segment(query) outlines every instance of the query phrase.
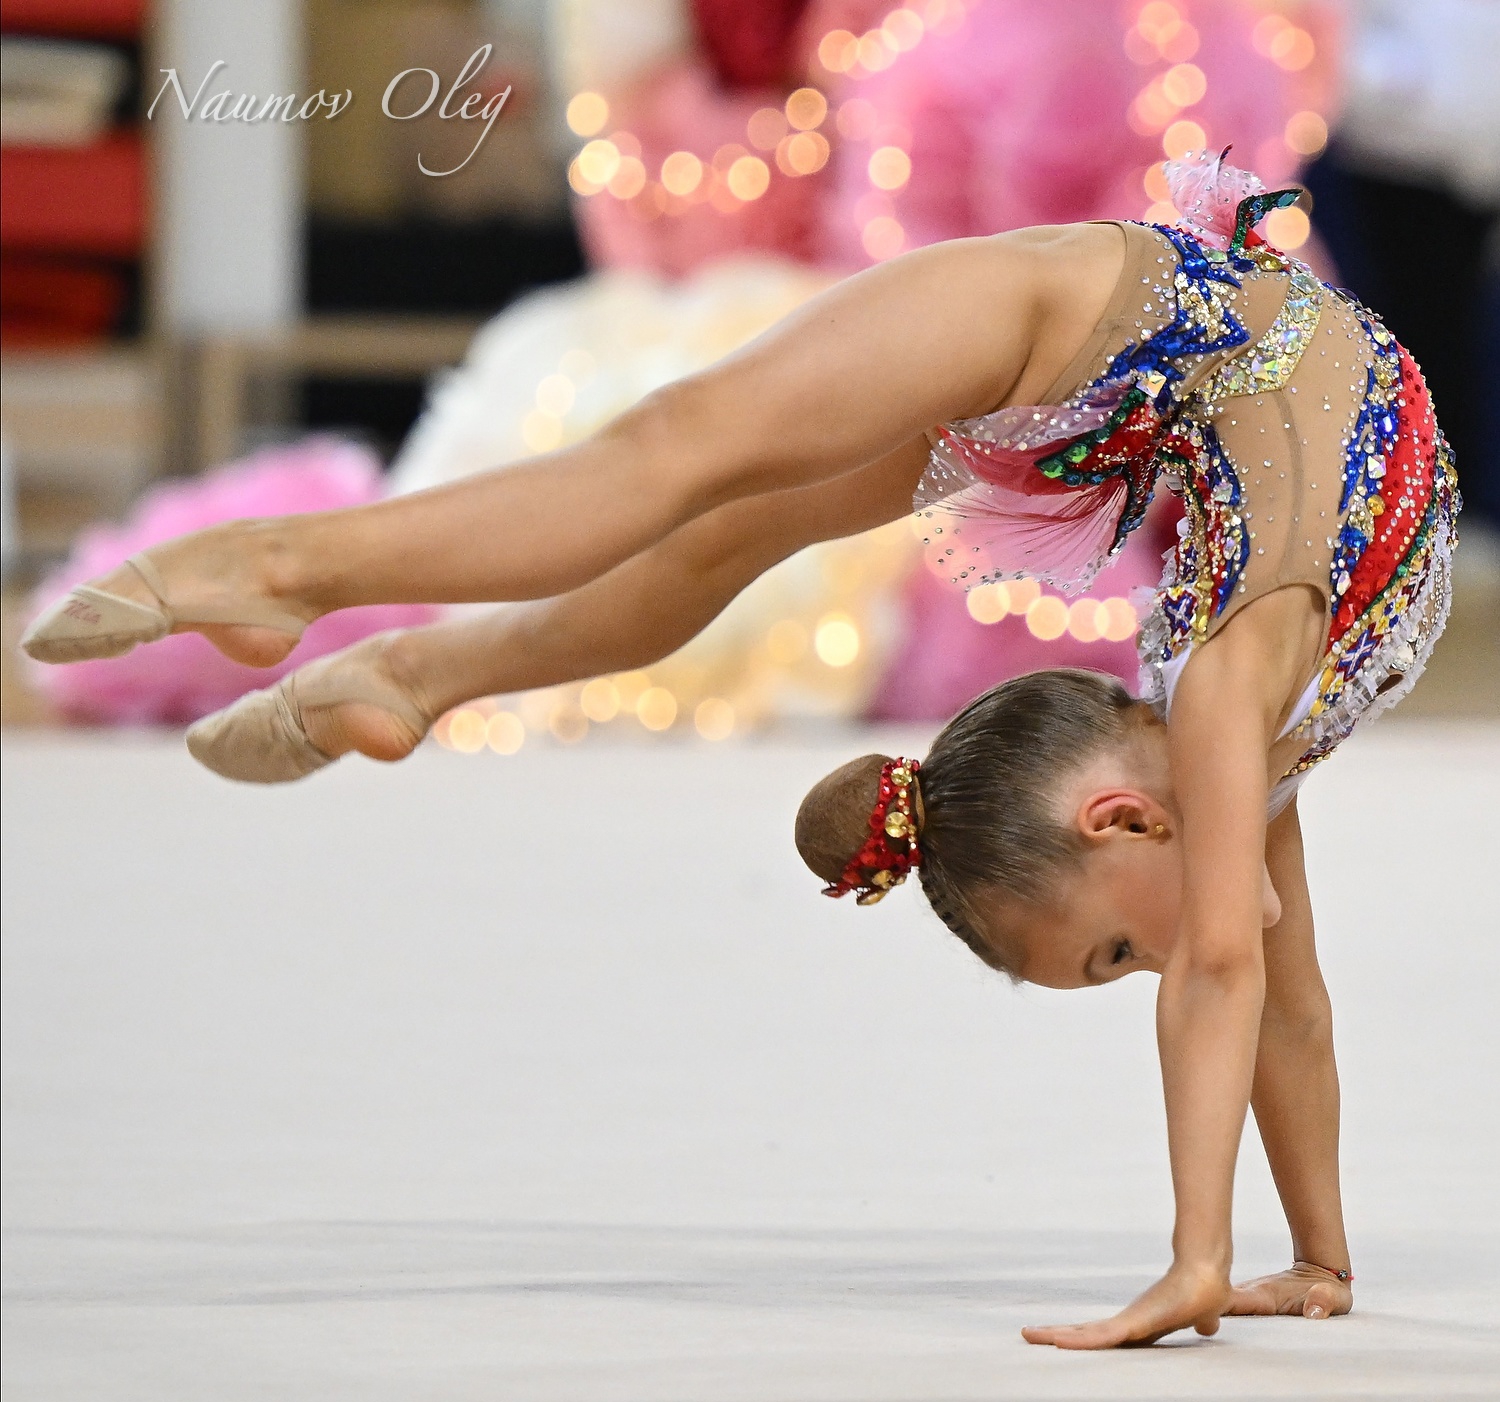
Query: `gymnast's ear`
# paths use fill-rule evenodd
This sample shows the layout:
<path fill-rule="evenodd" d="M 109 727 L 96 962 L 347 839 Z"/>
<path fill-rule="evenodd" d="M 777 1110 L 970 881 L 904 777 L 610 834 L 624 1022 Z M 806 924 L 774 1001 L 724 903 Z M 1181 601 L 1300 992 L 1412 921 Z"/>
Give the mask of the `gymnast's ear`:
<path fill-rule="evenodd" d="M 1095 791 L 1084 796 L 1075 815 L 1074 828 L 1086 842 L 1095 843 L 1115 837 L 1123 837 L 1160 839 L 1171 834 L 1173 827 L 1170 815 L 1158 801 L 1140 789 L 1114 787 Z"/>

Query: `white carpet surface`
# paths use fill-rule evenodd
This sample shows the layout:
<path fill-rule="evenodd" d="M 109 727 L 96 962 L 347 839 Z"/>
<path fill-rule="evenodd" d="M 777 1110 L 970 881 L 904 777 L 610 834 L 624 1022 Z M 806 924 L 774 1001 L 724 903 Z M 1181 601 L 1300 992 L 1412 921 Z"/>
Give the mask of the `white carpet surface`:
<path fill-rule="evenodd" d="M 1304 826 L 1344 1080 L 1346 1201 L 1357 1274 L 1357 1313 L 1340 1321 L 1228 1320 L 1218 1337 L 1104 1356 L 1025 1346 L 1020 1325 L 1097 1317 L 1124 1302 L 1165 1266 L 1171 1211 L 1148 975 L 1085 993 L 1016 989 L 982 968 L 905 889 L 872 911 L 823 900 L 789 844 L 795 802 L 821 772 L 865 749 L 921 746 L 922 736 L 890 732 L 738 746 L 601 744 L 469 758 L 428 751 L 393 769 L 351 762 L 288 789 L 236 788 L 194 768 L 175 739 L 15 737 L 4 741 L 4 1395 L 7 1402 L 248 1402 L 249 1398 L 551 1402 L 869 1402 L 1009 1398 L 1500 1398 L 1500 837 L 1500 730 L 1390 723 L 1354 739 L 1303 791 Z M 1241 1156 L 1237 1275 L 1279 1268 L 1288 1248 L 1253 1125 Z"/>

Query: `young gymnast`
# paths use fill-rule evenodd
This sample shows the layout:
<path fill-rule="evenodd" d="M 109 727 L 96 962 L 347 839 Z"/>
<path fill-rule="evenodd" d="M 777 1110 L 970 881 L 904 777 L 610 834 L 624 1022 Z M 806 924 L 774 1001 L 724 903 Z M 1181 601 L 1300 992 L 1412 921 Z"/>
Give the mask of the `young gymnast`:
<path fill-rule="evenodd" d="M 1187 518 L 1141 638 L 1147 698 L 1085 671 L 1038 672 L 983 695 L 942 731 L 925 762 L 858 759 L 819 784 L 798 812 L 798 848 L 832 893 L 878 899 L 915 867 L 938 914 L 984 961 L 1019 978 L 1070 988 L 1145 969 L 1160 973 L 1157 1018 L 1176 1209 L 1171 1264 L 1164 1277 L 1110 1320 L 1025 1331 L 1032 1342 L 1091 1348 L 1149 1341 L 1186 1326 L 1211 1334 L 1224 1313 L 1342 1314 L 1353 1302 L 1337 1175 L 1338 1095 L 1328 999 L 1317 967 L 1295 801 L 1296 785 L 1360 720 L 1392 703 L 1411 686 L 1446 617 L 1457 484 L 1417 366 L 1370 312 L 1255 236 L 1262 214 L 1293 199 L 1206 155 L 1169 166 L 1180 227 L 1108 221 L 952 241 L 911 252 L 842 281 L 709 370 L 660 390 L 583 443 L 478 478 L 357 510 L 227 525 L 172 541 L 61 600 L 35 621 L 22 646 L 44 662 L 113 655 L 176 630 L 198 630 L 233 658 L 266 666 L 282 659 L 310 620 L 339 607 L 394 601 L 521 601 L 491 614 L 383 636 L 313 663 L 192 728 L 190 750 L 218 773 L 264 783 L 298 778 L 352 750 L 391 761 L 412 750 L 436 716 L 461 701 L 650 664 L 693 636 L 750 580 L 797 549 L 922 511 L 935 557 L 963 585 L 1025 574 L 1069 588 L 1088 579 L 1139 522 L 1159 478 L 1182 494 Z M 1293 1268 L 1238 1288 L 1230 1286 L 1232 1176 L 1247 1107 L 1253 1107 L 1292 1233 Z"/>

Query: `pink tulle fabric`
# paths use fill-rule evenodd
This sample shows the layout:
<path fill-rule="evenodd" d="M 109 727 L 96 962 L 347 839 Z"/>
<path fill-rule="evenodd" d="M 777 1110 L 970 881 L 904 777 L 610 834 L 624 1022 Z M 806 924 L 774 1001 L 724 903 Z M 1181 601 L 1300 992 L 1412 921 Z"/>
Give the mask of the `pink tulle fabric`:
<path fill-rule="evenodd" d="M 369 503 L 383 496 L 381 469 L 373 454 L 348 442 L 318 436 L 288 447 L 266 450 L 198 478 L 159 486 L 143 497 L 123 524 L 92 527 L 80 535 L 69 559 L 37 588 L 32 600 L 33 613 L 72 585 L 108 572 L 134 553 L 170 538 L 228 520 L 326 510 Z M 231 661 L 196 634 L 175 634 L 122 657 L 58 666 L 28 665 L 28 682 L 67 718 L 90 723 L 135 724 L 185 724 L 213 712 L 251 690 L 263 688 L 309 659 L 338 650 L 384 629 L 430 622 L 440 611 L 429 605 L 356 607 L 315 621 L 288 659 L 274 669 L 253 669 Z"/>
<path fill-rule="evenodd" d="M 1175 206 L 1186 224 L 1191 226 L 1202 242 L 1222 250 L 1228 249 L 1235 231 L 1238 206 L 1243 199 L 1266 190 L 1258 175 L 1229 164 L 1222 156 L 1203 151 L 1164 164 L 1164 175 Z"/>
<path fill-rule="evenodd" d="M 1126 502 L 1127 486 L 1119 477 L 1094 486 L 1038 488 L 1036 471 L 1017 454 L 1014 462 L 987 460 L 985 478 L 944 503 L 950 513 L 958 513 L 967 523 L 948 517 L 945 529 L 970 581 L 1031 577 L 1070 593 L 1087 584 L 1105 560 Z"/>
<path fill-rule="evenodd" d="M 933 534 L 929 557 L 940 572 L 967 582 L 1027 576 L 1069 592 L 1084 588 L 1104 563 L 1126 503 L 1127 485 L 1120 477 L 1093 486 L 1071 486 L 1040 474 L 1034 463 L 1056 445 L 1101 426 L 1118 405 L 1124 386 L 1116 386 L 1079 405 L 1064 409 L 1047 406 L 1017 406 L 946 426 L 916 493 L 916 508 L 942 507 L 930 524 Z"/>

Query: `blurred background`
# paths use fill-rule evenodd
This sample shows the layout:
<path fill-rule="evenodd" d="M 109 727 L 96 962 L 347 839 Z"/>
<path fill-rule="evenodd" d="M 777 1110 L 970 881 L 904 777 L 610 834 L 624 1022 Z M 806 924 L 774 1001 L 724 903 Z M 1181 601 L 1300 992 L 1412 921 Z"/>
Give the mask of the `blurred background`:
<path fill-rule="evenodd" d="M 35 1402 L 430 1396 L 448 1399 L 1379 1396 L 1493 1395 L 1500 1118 L 1491 796 L 1500 784 L 1500 248 L 1500 2 L 1459 0 L 0 0 L 0 442 L 3 446 L 3 1049 L 3 1395 Z M 1173 1216 L 1148 979 L 1078 993 L 1002 987 L 910 892 L 871 911 L 824 899 L 791 851 L 791 814 L 816 778 L 860 751 L 919 754 L 939 722 L 992 682 L 1046 664 L 1087 664 L 1136 681 L 1132 589 L 1155 582 L 1176 524 L 1169 495 L 1084 599 L 1019 584 L 958 593 L 929 572 L 908 523 L 801 553 L 758 581 L 691 645 L 649 670 L 463 705 L 394 771 L 356 760 L 289 788 L 225 784 L 190 762 L 174 729 L 277 675 L 233 666 L 194 634 L 74 667 L 27 667 L 14 644 L 37 602 L 160 539 L 225 518 L 371 502 L 578 441 L 652 390 L 733 350 L 839 277 L 935 240 L 1093 217 L 1170 219 L 1163 159 L 1233 143 L 1233 161 L 1308 190 L 1266 232 L 1380 310 L 1422 364 L 1457 454 L 1464 496 L 1452 623 L 1396 721 L 1357 735 L 1302 801 L 1322 960 L 1338 1011 L 1346 1191 L 1362 1304 L 1335 1328 L 1231 1320 L 1214 1344 L 1070 1363 L 1020 1342 L 1022 1323 L 1103 1314 L 1156 1277 Z M 1247 1277 L 1284 1264 L 1283 1222 L 1262 1154 L 1240 1155 L 1235 1246 Z M 320 619 L 287 664 L 434 611 L 376 607 Z M 1396 835 L 1397 860 L 1373 862 L 1375 821 Z"/>
<path fill-rule="evenodd" d="M 162 537 L 228 517 L 325 508 L 406 492 L 579 440 L 651 390 L 723 356 L 837 278 L 921 244 L 1033 224 L 1113 217 L 1171 220 L 1161 161 L 1206 145 L 1308 195 L 1273 218 L 1267 235 L 1379 310 L 1422 365 L 1457 453 L 1464 497 L 1454 624 L 1404 715 L 1500 716 L 1500 409 L 1488 388 L 1500 381 L 1500 7 L 1478 0 L 910 0 L 258 0 L 4 0 L 0 241 L 4 496 L 4 718 L 7 725 L 181 725 L 268 681 L 185 635 L 110 662 L 31 670 L 13 644 L 36 601 Z M 1085 599 L 1066 600 L 1027 584 L 956 593 L 927 570 L 907 524 L 804 552 L 759 581 L 693 644 L 651 670 L 468 705 L 438 724 L 437 742 L 468 754 L 652 735 L 722 740 L 786 723 L 940 720 L 991 683 L 1040 665 L 1091 665 L 1135 681 L 1133 587 L 1153 583 L 1176 524 L 1167 500 Z M 355 609 L 310 629 L 291 665 L 380 628 L 432 618 L 432 609 Z"/>

